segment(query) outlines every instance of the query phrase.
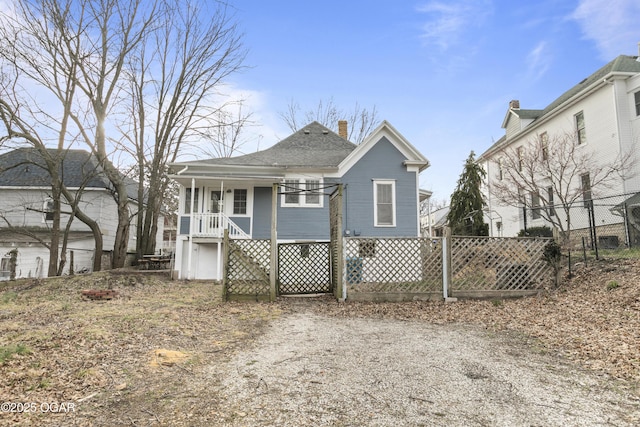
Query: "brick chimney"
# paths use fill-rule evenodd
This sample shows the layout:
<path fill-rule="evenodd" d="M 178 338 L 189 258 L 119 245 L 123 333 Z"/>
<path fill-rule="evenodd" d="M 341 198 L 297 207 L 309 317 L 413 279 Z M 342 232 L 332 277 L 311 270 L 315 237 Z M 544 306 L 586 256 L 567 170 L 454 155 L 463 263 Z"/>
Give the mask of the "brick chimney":
<path fill-rule="evenodd" d="M 348 122 L 345 120 L 339 120 L 338 123 L 338 133 L 342 138 L 347 139 L 348 137 Z"/>
<path fill-rule="evenodd" d="M 520 109 L 520 105 L 519 100 L 512 100 L 511 102 L 510 100 L 509 107 L 511 109 Z"/>

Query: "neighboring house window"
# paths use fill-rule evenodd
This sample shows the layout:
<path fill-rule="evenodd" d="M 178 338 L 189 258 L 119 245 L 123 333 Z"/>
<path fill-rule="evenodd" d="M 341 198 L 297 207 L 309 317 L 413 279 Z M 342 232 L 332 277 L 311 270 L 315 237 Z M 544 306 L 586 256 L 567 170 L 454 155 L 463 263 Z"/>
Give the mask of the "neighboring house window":
<path fill-rule="evenodd" d="M 531 194 L 531 199 L 532 215 L 532 219 L 539 219 L 541 218 L 540 205 L 540 195 L 536 192 L 532 193 Z"/>
<path fill-rule="evenodd" d="M 517 148 L 518 166 L 518 171 L 521 172 L 523 168 L 523 147 L 519 147 Z"/>
<path fill-rule="evenodd" d="M 554 199 L 554 194 L 553 187 L 548 187 L 547 190 L 548 208 L 549 216 L 555 216 Z"/>
<path fill-rule="evenodd" d="M 320 189 L 321 181 L 317 179 L 285 179 L 283 186 L 283 197 L 282 205 L 286 207 L 322 207 L 322 199 Z"/>
<path fill-rule="evenodd" d="M 546 132 L 542 133 L 540 138 L 541 144 L 541 150 L 542 160 L 544 161 L 548 160 L 549 156 L 549 146 L 548 148 L 549 143 L 548 139 L 548 135 Z"/>
<path fill-rule="evenodd" d="M 233 213 L 236 215 L 245 215 L 247 212 L 247 189 L 235 189 L 234 192 Z"/>
<path fill-rule="evenodd" d="M 184 211 L 186 214 L 191 213 L 191 188 L 186 188 L 185 195 L 185 207 Z M 193 212 L 198 212 L 199 192 L 199 188 L 195 188 L 194 195 L 194 201 Z"/>
<path fill-rule="evenodd" d="M 0 259 L 0 278 L 7 279 L 10 277 L 10 256 L 6 256 Z"/>
<path fill-rule="evenodd" d="M 498 161 L 498 178 L 501 182 L 502 181 L 504 176 L 503 165 L 503 160 L 501 157 Z"/>
<path fill-rule="evenodd" d="M 634 97 L 635 105 L 636 116 L 640 116 L 640 91 L 634 93 Z"/>
<path fill-rule="evenodd" d="M 381 180 L 374 180 L 374 226 L 395 226 L 395 181 Z"/>
<path fill-rule="evenodd" d="M 590 177 L 588 173 L 586 174 L 581 175 L 581 187 L 583 195 L 584 207 L 587 208 L 589 207 L 592 196 L 591 190 Z"/>
<path fill-rule="evenodd" d="M 584 115 L 583 111 L 581 111 L 575 115 L 575 120 L 577 140 L 578 145 L 585 144 L 586 142 L 586 135 Z"/>
<path fill-rule="evenodd" d="M 54 217 L 54 206 L 53 199 L 49 198 L 48 198 L 44 201 L 43 206 L 43 213 L 44 221 L 53 221 Z"/>

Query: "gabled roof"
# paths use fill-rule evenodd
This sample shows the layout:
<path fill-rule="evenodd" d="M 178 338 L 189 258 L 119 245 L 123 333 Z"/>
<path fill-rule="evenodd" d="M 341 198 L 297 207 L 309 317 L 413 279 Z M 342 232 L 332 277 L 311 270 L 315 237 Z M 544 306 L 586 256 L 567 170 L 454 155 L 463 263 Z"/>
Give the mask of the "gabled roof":
<path fill-rule="evenodd" d="M 405 166 L 416 166 L 420 172 L 430 166 L 428 159 L 421 154 L 415 147 L 388 122 L 385 119 L 367 138 L 340 163 L 340 170 L 342 174 L 352 166 L 370 150 L 380 139 L 384 137 L 400 151 L 406 157 Z"/>
<path fill-rule="evenodd" d="M 346 140 L 318 122 L 314 121 L 276 144 L 268 149 L 245 155 L 227 158 L 217 158 L 193 162 L 188 162 L 189 164 L 212 165 L 258 166 L 289 167 L 307 167 L 334 168 L 358 146 Z"/>
<path fill-rule="evenodd" d="M 522 119 L 534 119 L 530 126 L 554 114 L 558 109 L 577 96 L 585 92 L 599 84 L 604 84 L 604 79 L 615 76 L 631 76 L 640 73 L 640 61 L 638 61 L 639 56 L 620 55 L 565 92 L 544 108 L 540 110 L 508 109 L 502 127 L 505 127 L 510 114 L 515 114 Z M 481 155 L 479 156 L 479 160 L 496 149 L 509 141 L 503 136 Z"/>
<path fill-rule="evenodd" d="M 518 118 L 526 120 L 528 119 L 532 119 L 534 120 L 541 116 L 543 112 L 543 110 L 528 109 L 510 108 L 507 112 L 504 119 L 502 124 L 502 128 L 506 128 L 509 118 L 512 114 L 517 116 Z"/>
<path fill-rule="evenodd" d="M 0 187 L 49 187 L 51 183 L 51 178 L 44 159 L 40 152 L 34 148 L 19 148 L 0 155 Z M 83 150 L 70 150 L 61 151 L 62 160 L 60 174 L 65 186 L 71 189 L 79 187 L 109 189 L 113 188 L 93 154 Z M 127 183 L 127 190 L 129 198 L 137 201 L 137 183 L 129 178 L 123 177 Z M 58 153 L 57 149 L 48 149 L 50 155 L 55 157 Z"/>
<path fill-rule="evenodd" d="M 605 78 L 611 74 L 625 74 L 632 75 L 640 72 L 640 63 L 637 56 L 620 55 L 616 58 L 571 88 L 547 106 L 543 111 L 543 116 L 548 114 L 581 92 L 585 90 L 595 83 L 600 82 Z"/>
<path fill-rule="evenodd" d="M 353 144 L 319 123 L 314 121 L 268 149 L 245 155 L 227 158 L 216 158 L 204 160 L 176 163 L 170 165 L 175 177 L 179 175 L 184 177 L 214 173 L 220 176 L 239 178 L 250 176 L 256 178 L 274 178 L 290 170 L 301 169 L 326 170 L 331 175 L 336 174 L 341 175 L 358 161 L 373 146 L 384 136 L 406 157 L 405 165 L 417 168 L 421 171 L 430 165 L 428 160 L 387 122 L 383 121 L 360 145 Z M 187 174 L 181 175 L 188 170 Z"/>

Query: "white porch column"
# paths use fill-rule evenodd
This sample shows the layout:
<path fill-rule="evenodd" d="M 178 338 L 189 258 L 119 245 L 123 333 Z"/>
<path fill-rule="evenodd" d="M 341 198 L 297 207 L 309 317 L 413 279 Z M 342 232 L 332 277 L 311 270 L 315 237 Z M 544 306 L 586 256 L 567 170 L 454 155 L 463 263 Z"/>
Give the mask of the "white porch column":
<path fill-rule="evenodd" d="M 191 271 L 192 265 L 193 240 L 193 235 L 194 221 L 193 212 L 195 197 L 195 178 L 192 178 L 191 183 L 190 206 L 190 220 L 189 235 L 188 256 L 187 279 L 191 279 L 192 275 Z"/>

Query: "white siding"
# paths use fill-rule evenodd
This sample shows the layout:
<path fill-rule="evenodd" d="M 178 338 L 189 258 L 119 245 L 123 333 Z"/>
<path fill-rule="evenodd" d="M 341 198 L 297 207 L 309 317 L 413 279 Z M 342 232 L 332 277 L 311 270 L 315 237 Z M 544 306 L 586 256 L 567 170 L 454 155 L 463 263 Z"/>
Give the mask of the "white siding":
<path fill-rule="evenodd" d="M 621 148 L 627 152 L 639 149 L 640 129 L 640 117 L 635 117 L 635 108 L 633 94 L 636 90 L 640 90 L 640 76 L 631 79 L 615 81 L 605 84 L 587 96 L 568 106 L 560 113 L 530 127 L 510 141 L 510 146 L 514 147 L 535 140 L 536 136 L 545 131 L 550 137 L 566 134 L 575 135 L 575 114 L 582 111 L 584 115 L 587 142 L 579 150 L 593 152 L 596 160 L 603 163 L 613 163 L 621 153 Z M 492 235 L 515 236 L 523 227 L 522 209 L 511 206 L 502 206 L 490 194 L 488 198 L 491 223 Z M 631 192 L 640 191 L 640 164 L 636 164 L 634 170 L 623 184 L 622 180 L 609 188 L 594 188 L 593 197 L 597 198 Z M 496 153 L 484 159 L 484 166 L 488 173 L 488 185 L 498 180 L 498 168 L 497 164 L 500 154 Z M 599 223 L 619 222 L 621 218 L 603 213 L 599 219 Z M 529 215 L 527 226 L 531 227 L 545 224 L 543 220 L 532 220 Z M 577 217 L 572 220 L 574 227 L 583 226 Z M 495 225 L 498 221 L 502 222 L 502 232 L 498 233 Z M 513 120 L 508 122 L 507 135 L 509 135 Z M 581 184 L 575 181 L 576 187 Z"/>

